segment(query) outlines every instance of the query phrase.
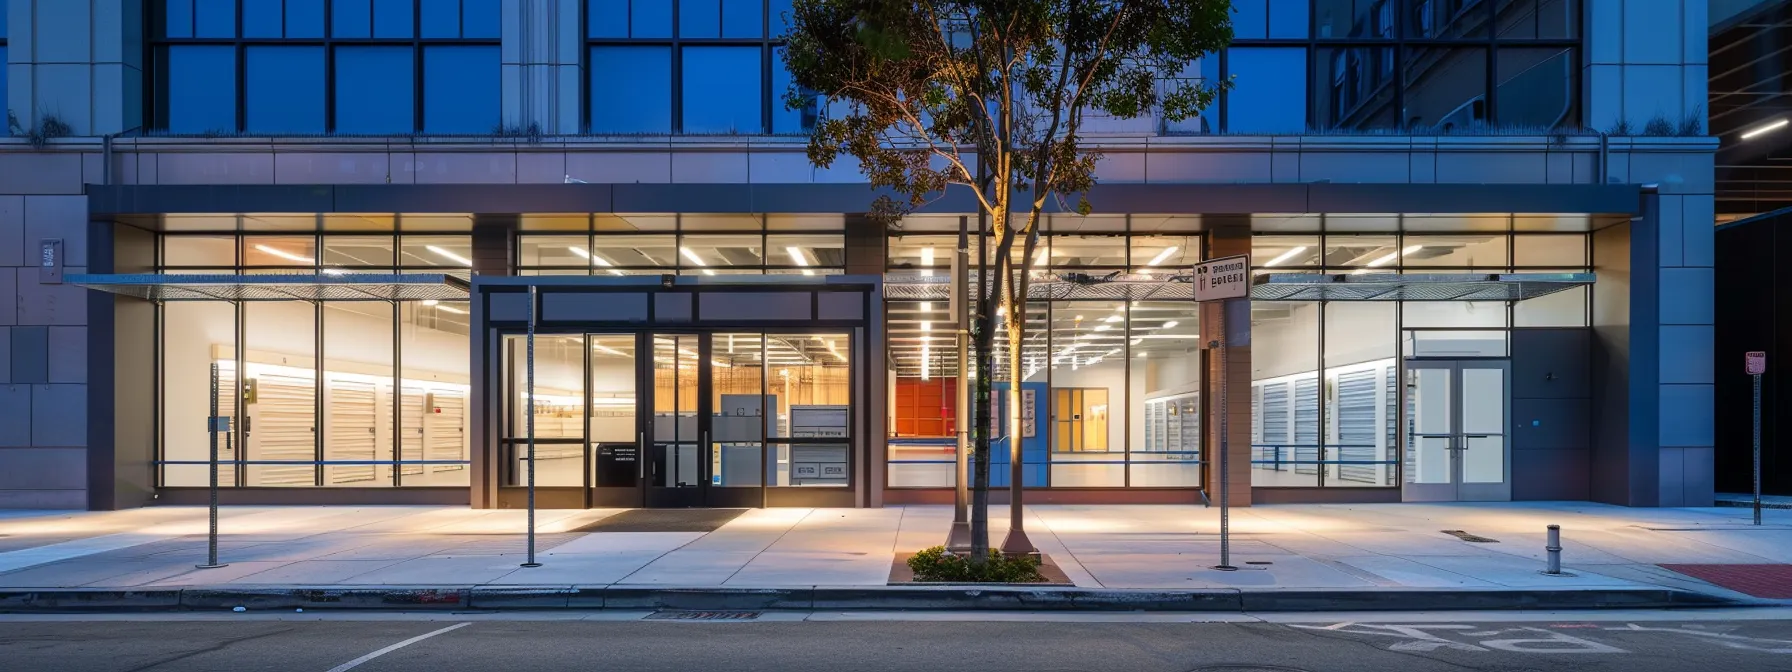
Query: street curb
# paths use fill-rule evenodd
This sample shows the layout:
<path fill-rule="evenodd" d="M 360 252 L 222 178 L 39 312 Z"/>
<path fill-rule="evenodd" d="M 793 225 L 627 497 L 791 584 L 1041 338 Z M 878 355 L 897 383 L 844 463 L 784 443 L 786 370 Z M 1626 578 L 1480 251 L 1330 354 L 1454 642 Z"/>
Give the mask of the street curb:
<path fill-rule="evenodd" d="M 578 609 L 727 611 L 800 610 L 849 611 L 999 611 L 1218 612 L 1535 610 L 1658 609 L 1757 606 L 1748 602 L 1697 592 L 1665 588 L 1543 589 L 1449 589 L 1251 590 L 1229 589 L 1183 590 L 1138 590 L 1008 586 L 933 586 L 760 588 L 560 585 L 556 586 L 424 586 L 324 587 L 298 586 L 207 587 L 134 590 L 72 589 L 0 589 L 0 613 L 159 612 L 235 610 L 263 611 L 303 609 L 373 611 L 499 611 Z"/>

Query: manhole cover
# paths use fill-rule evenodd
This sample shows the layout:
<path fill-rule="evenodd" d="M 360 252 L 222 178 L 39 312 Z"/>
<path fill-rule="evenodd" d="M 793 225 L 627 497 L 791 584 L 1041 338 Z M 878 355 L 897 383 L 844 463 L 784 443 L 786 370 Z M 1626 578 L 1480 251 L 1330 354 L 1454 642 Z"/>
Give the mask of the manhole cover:
<path fill-rule="evenodd" d="M 1466 542 L 1477 543 L 1499 543 L 1498 540 L 1468 533 L 1462 530 L 1442 530 L 1441 532 L 1458 538 Z"/>
<path fill-rule="evenodd" d="M 762 612 L 750 611 L 677 611 L 675 612 L 657 612 L 648 616 L 647 620 L 715 621 L 735 621 L 756 620 Z"/>

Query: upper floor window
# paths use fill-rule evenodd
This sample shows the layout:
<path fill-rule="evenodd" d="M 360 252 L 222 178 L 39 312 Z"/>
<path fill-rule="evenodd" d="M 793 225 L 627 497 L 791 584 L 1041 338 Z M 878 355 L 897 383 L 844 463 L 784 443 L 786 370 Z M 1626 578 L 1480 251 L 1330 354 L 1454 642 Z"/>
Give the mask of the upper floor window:
<path fill-rule="evenodd" d="M 151 23 L 153 73 L 149 115 L 154 129 L 177 134 L 488 134 L 499 126 L 499 58 L 500 0 L 161 0 Z"/>
<path fill-rule="evenodd" d="M 788 110 L 783 100 L 791 78 L 783 66 L 782 35 L 786 32 L 790 0 L 587 0 L 588 129 L 595 134 L 696 134 L 743 135 L 803 133 L 814 127 L 818 109 Z"/>

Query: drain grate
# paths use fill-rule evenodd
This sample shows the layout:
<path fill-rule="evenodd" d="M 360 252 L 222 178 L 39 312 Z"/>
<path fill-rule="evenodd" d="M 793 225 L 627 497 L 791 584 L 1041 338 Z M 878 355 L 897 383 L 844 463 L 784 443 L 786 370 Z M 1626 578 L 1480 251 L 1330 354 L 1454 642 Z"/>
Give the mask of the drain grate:
<path fill-rule="evenodd" d="M 1441 532 L 1458 538 L 1463 541 L 1474 543 L 1499 543 L 1498 540 L 1468 533 L 1462 530 L 1442 530 Z"/>
<path fill-rule="evenodd" d="M 739 621 L 756 620 L 762 612 L 752 611 L 664 611 L 654 613 L 646 617 L 649 620 L 709 621 Z"/>

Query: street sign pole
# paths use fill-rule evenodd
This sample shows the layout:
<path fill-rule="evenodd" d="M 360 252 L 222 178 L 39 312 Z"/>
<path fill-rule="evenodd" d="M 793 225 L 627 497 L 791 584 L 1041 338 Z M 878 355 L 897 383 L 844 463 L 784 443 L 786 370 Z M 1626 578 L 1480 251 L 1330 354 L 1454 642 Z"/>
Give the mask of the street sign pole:
<path fill-rule="evenodd" d="M 1238 568 L 1231 564 L 1229 518 L 1230 497 L 1229 402 L 1229 365 L 1226 315 L 1235 300 L 1247 298 L 1249 290 L 1249 257 L 1240 255 L 1204 261 L 1195 265 L 1194 299 L 1199 303 L 1216 302 L 1219 307 L 1213 338 L 1208 341 L 1210 350 L 1218 359 L 1218 430 L 1219 434 L 1217 459 L 1220 514 L 1220 562 L 1211 569 L 1233 572 Z"/>
<path fill-rule="evenodd" d="M 198 570 L 225 567 L 219 561 L 218 543 L 219 525 L 219 456 L 218 435 L 220 431 L 228 431 L 228 423 L 219 416 L 218 400 L 219 386 L 219 365 L 214 361 L 210 368 L 210 413 L 208 417 L 208 434 L 210 438 L 209 456 L 209 512 L 208 557 L 206 564 L 197 565 Z"/>
<path fill-rule="evenodd" d="M 1767 356 L 1765 351 L 1750 351 L 1745 354 L 1745 370 L 1752 378 L 1753 470 L 1753 525 L 1762 525 L 1762 502 L 1761 498 L 1762 426 L 1761 420 L 1762 406 L 1762 380 L 1767 368 Z"/>
<path fill-rule="evenodd" d="M 526 366 L 527 411 L 526 425 L 528 454 L 527 475 L 527 558 L 522 567 L 530 568 L 542 566 L 536 559 L 536 454 L 535 431 L 535 360 L 535 336 L 537 317 L 537 288 L 532 284 L 529 288 L 530 313 L 526 335 Z"/>

